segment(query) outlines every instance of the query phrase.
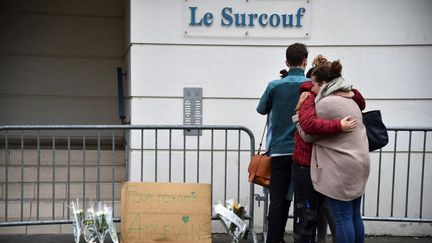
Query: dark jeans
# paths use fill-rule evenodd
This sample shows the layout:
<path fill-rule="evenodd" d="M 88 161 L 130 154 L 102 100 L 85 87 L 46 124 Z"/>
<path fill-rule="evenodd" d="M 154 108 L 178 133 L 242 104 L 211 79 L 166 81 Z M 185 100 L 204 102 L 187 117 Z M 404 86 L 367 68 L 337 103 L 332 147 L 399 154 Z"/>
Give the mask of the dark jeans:
<path fill-rule="evenodd" d="M 294 184 L 294 242 L 299 243 L 315 243 L 316 229 L 318 217 L 318 213 L 323 197 L 321 194 L 314 190 L 310 175 L 310 167 L 306 166 L 302 166 L 294 162 L 292 175 L 293 179 L 292 180 Z"/>
<path fill-rule="evenodd" d="M 360 197 L 351 201 L 342 201 L 330 198 L 328 198 L 330 203 L 335 221 L 336 227 L 336 243 L 364 243 L 364 227 L 360 212 L 361 198 Z"/>
<path fill-rule="evenodd" d="M 330 205 L 328 200 L 329 199 L 325 197 L 322 202 L 319 211 L 317 226 L 317 242 L 325 242 L 326 237 L 327 233 L 327 226 L 329 226 L 331 232 L 332 238 L 332 243 L 336 243 L 336 228 L 335 223 Z"/>
<path fill-rule="evenodd" d="M 270 196 L 270 201 L 268 217 L 268 226 L 267 243 L 278 243 L 282 242 L 288 217 L 288 213 L 290 204 L 290 201 L 286 199 L 287 193 L 289 188 L 291 177 L 292 156 L 279 156 L 277 157 L 272 157 L 271 171 Z"/>

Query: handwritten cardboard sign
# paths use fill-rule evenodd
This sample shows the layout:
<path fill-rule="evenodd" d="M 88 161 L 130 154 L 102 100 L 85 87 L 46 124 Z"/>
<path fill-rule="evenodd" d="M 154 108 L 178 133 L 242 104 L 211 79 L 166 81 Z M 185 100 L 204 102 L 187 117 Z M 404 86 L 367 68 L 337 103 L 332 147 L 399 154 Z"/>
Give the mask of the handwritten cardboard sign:
<path fill-rule="evenodd" d="M 156 183 L 134 182 L 128 182 L 123 185 L 121 201 L 121 243 L 128 243 L 167 242 L 173 243 L 190 242 L 208 243 L 211 242 L 211 188 L 209 184 L 196 184 Z"/>

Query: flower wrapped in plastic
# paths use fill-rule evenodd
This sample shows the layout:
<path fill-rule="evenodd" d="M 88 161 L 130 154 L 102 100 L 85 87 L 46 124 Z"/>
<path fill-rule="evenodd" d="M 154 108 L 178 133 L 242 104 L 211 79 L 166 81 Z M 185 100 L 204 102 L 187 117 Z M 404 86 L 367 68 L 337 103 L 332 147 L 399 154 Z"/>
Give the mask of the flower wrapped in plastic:
<path fill-rule="evenodd" d="M 91 207 L 87 208 L 84 219 L 84 223 L 83 236 L 85 241 L 89 243 L 93 243 L 96 241 L 97 237 L 97 233 L 95 225 L 95 211 L 92 205 Z"/>
<path fill-rule="evenodd" d="M 246 213 L 246 208 L 237 203 L 232 199 L 226 201 L 226 208 L 221 203 L 214 205 L 214 209 L 216 214 L 220 218 L 228 232 L 233 238 L 232 242 L 237 243 L 241 237 L 247 233 L 247 226 L 244 221 L 244 217 Z"/>
<path fill-rule="evenodd" d="M 70 206 L 70 208 L 72 212 L 73 230 L 74 238 L 75 242 L 78 243 L 80 242 L 80 237 L 83 229 L 84 217 L 84 212 L 79 202 L 79 199 L 76 199 L 76 201 L 71 201 Z"/>
<path fill-rule="evenodd" d="M 111 207 L 106 206 L 106 204 L 101 202 L 98 202 L 97 210 L 95 216 L 94 223 L 95 221 L 95 227 L 97 235 L 99 242 L 104 242 L 105 237 L 107 233 L 109 233 L 113 242 L 118 243 L 117 231 L 116 230 L 113 220 Z"/>
<path fill-rule="evenodd" d="M 112 208 L 105 205 L 104 206 L 104 211 L 106 215 L 106 221 L 108 225 L 108 232 L 110 235 L 111 239 L 113 242 L 114 243 L 119 243 L 118 237 L 117 234 L 117 230 L 113 220 L 112 212 Z"/>
<path fill-rule="evenodd" d="M 98 202 L 95 204 L 91 201 L 87 202 L 88 207 L 87 209 L 83 209 L 80 204 L 78 199 L 70 202 L 70 206 L 72 213 L 72 217 L 74 237 L 75 242 L 78 243 L 80 242 L 81 235 L 83 235 L 84 240 L 89 243 L 104 242 L 105 236 L 109 233 L 111 237 L 112 243 L 119 243 L 116 226 L 113 221 L 112 208 L 107 206 L 105 202 Z"/>
<path fill-rule="evenodd" d="M 119 243 L 118 237 L 117 234 L 117 230 L 113 220 L 112 213 L 112 209 L 109 207 L 108 206 L 110 213 L 107 217 L 107 221 L 109 226 L 109 231 L 108 231 L 110 235 L 111 239 L 113 242 L 114 243 Z"/>

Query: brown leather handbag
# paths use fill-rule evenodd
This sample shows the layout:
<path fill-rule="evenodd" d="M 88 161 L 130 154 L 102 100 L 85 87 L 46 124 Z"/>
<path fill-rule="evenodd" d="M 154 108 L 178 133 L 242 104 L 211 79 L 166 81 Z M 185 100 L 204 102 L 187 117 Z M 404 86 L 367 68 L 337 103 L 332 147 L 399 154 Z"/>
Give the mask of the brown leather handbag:
<path fill-rule="evenodd" d="M 248 181 L 264 187 L 268 187 L 270 185 L 271 173 L 271 158 L 269 155 L 268 157 L 266 153 L 261 154 L 261 150 L 263 138 L 267 127 L 268 121 L 268 119 L 267 119 L 259 146 L 257 153 L 253 155 L 250 161 L 248 168 L 249 178 L 248 176 Z"/>

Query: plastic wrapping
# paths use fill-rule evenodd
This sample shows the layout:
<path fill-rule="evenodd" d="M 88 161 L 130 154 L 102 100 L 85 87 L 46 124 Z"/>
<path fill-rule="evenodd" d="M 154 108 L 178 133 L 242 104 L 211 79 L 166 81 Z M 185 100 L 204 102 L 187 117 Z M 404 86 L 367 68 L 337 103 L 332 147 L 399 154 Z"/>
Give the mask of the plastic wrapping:
<path fill-rule="evenodd" d="M 79 243 L 80 241 L 81 234 L 83 229 L 84 216 L 84 212 L 80 204 L 78 199 L 75 200 L 77 201 L 72 201 L 70 204 L 71 212 L 72 210 L 73 229 L 74 239 L 76 243 Z"/>
<path fill-rule="evenodd" d="M 240 238 L 247 232 L 247 226 L 244 221 L 244 217 L 246 213 L 246 208 L 239 204 L 235 203 L 233 199 L 231 199 L 226 201 L 226 206 L 224 207 L 221 203 L 214 205 L 214 209 L 216 214 L 220 218 L 228 232 L 233 238 L 232 243 L 238 243 Z"/>
<path fill-rule="evenodd" d="M 96 241 L 101 243 L 104 242 L 106 235 L 109 233 L 113 243 L 119 243 L 116 226 L 113 221 L 112 208 L 107 206 L 105 202 L 100 202 L 94 203 L 90 201 L 87 204 L 87 209 L 83 209 L 79 202 L 79 198 L 74 201 L 71 201 L 69 207 L 71 208 L 73 225 L 74 239 L 76 243 L 79 243 L 82 235 L 85 241 L 89 243 L 95 243 Z"/>
<path fill-rule="evenodd" d="M 90 243 L 94 243 L 97 239 L 97 234 L 95 224 L 95 212 L 94 208 L 92 204 L 89 205 L 92 205 L 88 208 L 87 209 L 85 214 L 84 225 L 83 236 L 86 242 Z"/>

